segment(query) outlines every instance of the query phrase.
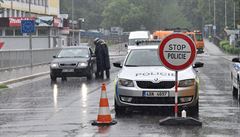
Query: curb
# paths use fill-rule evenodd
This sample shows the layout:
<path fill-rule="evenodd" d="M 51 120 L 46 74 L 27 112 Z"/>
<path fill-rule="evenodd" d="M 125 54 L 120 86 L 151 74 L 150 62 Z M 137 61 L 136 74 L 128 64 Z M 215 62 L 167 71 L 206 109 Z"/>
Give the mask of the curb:
<path fill-rule="evenodd" d="M 26 80 L 35 78 L 49 74 L 51 72 L 47 71 L 49 72 L 38 73 L 33 75 L 30 75 L 18 78 L 14 79 L 12 79 L 5 81 L 0 82 L 0 84 L 4 84 L 7 85 L 12 84 L 18 82 L 20 82 Z"/>

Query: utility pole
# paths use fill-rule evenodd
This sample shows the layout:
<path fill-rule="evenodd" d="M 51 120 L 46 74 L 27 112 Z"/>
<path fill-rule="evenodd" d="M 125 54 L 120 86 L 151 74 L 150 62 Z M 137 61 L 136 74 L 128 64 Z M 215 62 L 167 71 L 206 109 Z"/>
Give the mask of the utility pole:
<path fill-rule="evenodd" d="M 32 33 L 29 33 L 29 49 L 30 49 L 30 58 L 31 58 L 31 68 L 33 67 L 33 55 L 32 55 Z M 32 3 L 32 0 L 29 0 L 29 18 L 31 18 L 31 3 Z M 32 70 L 32 69 L 31 70 Z"/>
<path fill-rule="evenodd" d="M 236 27 L 236 4 L 234 0 L 234 10 L 233 14 L 234 20 L 233 19 L 234 30 Z"/>
<path fill-rule="evenodd" d="M 213 28 L 214 32 L 214 36 L 216 36 L 216 1 L 214 0 L 214 24 Z"/>
<path fill-rule="evenodd" d="M 225 27 L 227 27 L 227 1 L 225 0 Z"/>
<path fill-rule="evenodd" d="M 75 34 L 74 29 L 74 0 L 72 0 L 72 45 L 74 45 L 74 40 L 75 36 L 74 32 Z"/>
<path fill-rule="evenodd" d="M 211 1 L 209 0 L 209 16 L 211 16 Z"/>

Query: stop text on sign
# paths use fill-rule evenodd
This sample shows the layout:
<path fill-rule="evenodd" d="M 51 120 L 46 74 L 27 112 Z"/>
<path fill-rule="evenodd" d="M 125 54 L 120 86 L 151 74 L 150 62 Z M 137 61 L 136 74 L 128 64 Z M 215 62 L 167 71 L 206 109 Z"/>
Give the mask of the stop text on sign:
<path fill-rule="evenodd" d="M 184 40 L 179 38 L 174 38 L 176 39 L 169 40 L 166 44 L 163 50 L 163 53 L 166 58 L 166 60 L 168 60 L 170 64 L 177 66 L 183 64 L 187 62 L 191 55 L 191 49 L 188 43 Z"/>
<path fill-rule="evenodd" d="M 186 46 L 184 43 L 183 45 L 177 44 L 171 44 L 170 43 L 169 48 L 168 58 L 173 59 L 188 59 L 186 58 L 186 54 L 184 53 L 187 53 L 182 51 L 185 51 L 186 47 Z M 170 52 L 172 51 L 180 51 L 178 52 Z M 180 54 L 181 51 L 183 52 L 181 53 Z"/>

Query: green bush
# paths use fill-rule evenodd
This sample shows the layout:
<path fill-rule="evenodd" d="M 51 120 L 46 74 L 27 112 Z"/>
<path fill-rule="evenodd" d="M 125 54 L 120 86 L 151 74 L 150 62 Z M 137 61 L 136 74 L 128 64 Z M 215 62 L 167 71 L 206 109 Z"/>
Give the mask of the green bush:
<path fill-rule="evenodd" d="M 222 49 L 225 45 L 229 45 L 229 42 L 226 40 L 224 40 L 220 42 L 220 46 Z"/>
<path fill-rule="evenodd" d="M 226 52 L 232 54 L 239 54 L 240 52 L 240 48 L 236 48 L 232 45 L 230 45 L 228 41 L 224 40 L 222 41 L 221 41 L 219 45 L 220 45 L 220 48 L 224 50 Z"/>
<path fill-rule="evenodd" d="M 9 88 L 5 85 L 3 84 L 0 84 L 0 89 L 7 88 Z"/>

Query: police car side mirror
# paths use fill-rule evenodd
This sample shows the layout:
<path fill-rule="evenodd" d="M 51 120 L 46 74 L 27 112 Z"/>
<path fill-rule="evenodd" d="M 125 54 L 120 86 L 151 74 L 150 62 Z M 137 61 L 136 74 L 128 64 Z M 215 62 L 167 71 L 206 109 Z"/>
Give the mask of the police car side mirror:
<path fill-rule="evenodd" d="M 199 68 L 204 66 L 204 63 L 200 62 L 196 62 L 193 66 L 193 68 Z"/>
<path fill-rule="evenodd" d="M 240 63 L 240 59 L 238 58 L 234 58 L 233 57 L 232 62 Z"/>
<path fill-rule="evenodd" d="M 58 58 L 55 56 L 53 56 L 53 58 Z"/>
<path fill-rule="evenodd" d="M 121 62 L 114 62 L 113 65 L 115 67 L 122 68 L 122 66 Z"/>
<path fill-rule="evenodd" d="M 128 46 L 127 44 L 124 45 L 126 49 Z"/>

